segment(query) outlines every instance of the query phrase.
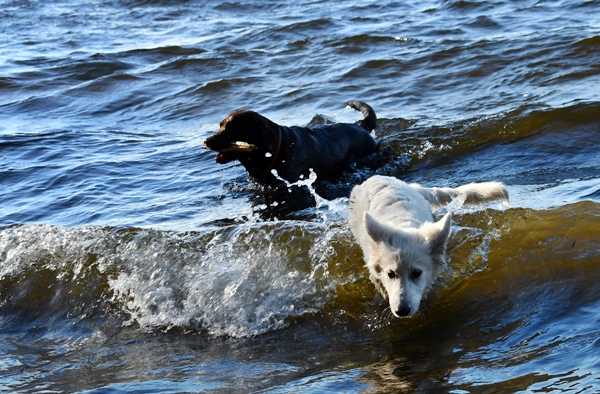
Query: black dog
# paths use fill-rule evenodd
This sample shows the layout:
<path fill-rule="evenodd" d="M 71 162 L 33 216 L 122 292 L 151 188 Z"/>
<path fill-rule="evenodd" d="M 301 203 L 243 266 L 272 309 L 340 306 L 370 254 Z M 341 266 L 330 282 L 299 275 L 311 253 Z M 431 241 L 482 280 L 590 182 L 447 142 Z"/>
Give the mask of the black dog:
<path fill-rule="evenodd" d="M 377 125 L 377 118 L 372 108 L 363 102 L 353 101 L 347 104 L 364 115 L 364 119 L 354 124 L 337 124 L 325 125 L 312 128 L 304 127 L 287 127 L 278 125 L 253 111 L 241 110 L 235 111 L 221 121 L 219 131 L 204 142 L 203 148 L 217 151 L 216 162 L 222 164 L 235 160 L 239 160 L 251 177 L 260 183 L 268 185 L 277 185 L 281 182 L 276 179 L 271 171 L 275 169 L 280 177 L 292 183 L 309 175 L 309 169 L 313 169 L 319 180 L 331 179 L 339 175 L 353 162 L 374 153 L 377 148 L 377 143 L 370 133 Z"/>

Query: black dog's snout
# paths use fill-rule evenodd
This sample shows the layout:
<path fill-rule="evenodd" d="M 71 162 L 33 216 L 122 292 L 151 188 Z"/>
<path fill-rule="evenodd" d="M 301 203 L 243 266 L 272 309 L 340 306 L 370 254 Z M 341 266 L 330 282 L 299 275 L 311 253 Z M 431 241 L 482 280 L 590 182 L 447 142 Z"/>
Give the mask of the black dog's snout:
<path fill-rule="evenodd" d="M 406 304 L 404 304 L 400 306 L 400 307 L 396 312 L 397 315 L 400 316 L 407 316 L 410 314 L 411 310 L 410 306 Z"/>

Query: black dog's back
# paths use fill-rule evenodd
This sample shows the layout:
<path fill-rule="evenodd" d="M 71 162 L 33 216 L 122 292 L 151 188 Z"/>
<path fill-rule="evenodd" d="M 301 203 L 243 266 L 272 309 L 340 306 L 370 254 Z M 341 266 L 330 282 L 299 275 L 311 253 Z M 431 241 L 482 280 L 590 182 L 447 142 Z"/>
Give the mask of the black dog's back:
<path fill-rule="evenodd" d="M 305 127 L 291 127 L 279 126 L 282 130 L 282 143 L 285 147 L 285 153 L 287 165 L 277 166 L 281 176 L 285 179 L 299 179 L 301 175 L 307 176 L 310 168 L 316 173 L 319 180 L 330 179 L 337 176 L 354 161 L 367 156 L 375 152 L 377 148 L 377 143 L 370 133 L 377 125 L 377 118 L 372 108 L 366 104 L 358 101 L 354 101 L 347 104 L 352 108 L 360 111 L 366 117 L 355 124 L 331 124 L 309 128 Z"/>

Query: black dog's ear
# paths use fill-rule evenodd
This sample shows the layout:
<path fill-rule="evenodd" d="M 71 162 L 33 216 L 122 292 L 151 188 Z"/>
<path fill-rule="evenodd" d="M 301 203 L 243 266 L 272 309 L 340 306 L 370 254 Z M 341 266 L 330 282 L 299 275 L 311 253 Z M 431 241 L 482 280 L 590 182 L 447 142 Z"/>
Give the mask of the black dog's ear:
<path fill-rule="evenodd" d="M 258 114 L 256 114 L 259 119 L 256 119 L 262 132 L 260 133 L 263 140 L 263 145 L 268 152 L 274 153 L 279 143 L 279 139 L 281 138 L 279 126 L 275 123 L 264 117 Z"/>

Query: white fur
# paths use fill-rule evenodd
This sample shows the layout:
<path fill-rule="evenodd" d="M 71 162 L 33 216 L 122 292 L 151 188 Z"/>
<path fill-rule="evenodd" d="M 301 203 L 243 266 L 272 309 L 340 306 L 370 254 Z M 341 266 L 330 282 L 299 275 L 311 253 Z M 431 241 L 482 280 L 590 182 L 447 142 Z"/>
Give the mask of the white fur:
<path fill-rule="evenodd" d="M 501 199 L 508 203 L 508 194 L 504 185 L 498 182 L 473 183 L 455 188 L 425 188 L 417 184 L 408 184 L 394 177 L 373 176 L 362 184 L 354 187 L 351 195 L 349 209 L 349 223 L 351 231 L 362 249 L 371 280 L 382 295 L 389 300 L 391 312 L 396 316 L 412 316 L 418 311 L 420 303 L 446 265 L 445 253 L 447 240 L 451 232 L 451 216 L 448 212 L 441 220 L 434 222 L 432 210 L 446 205 L 457 197 L 462 196 L 466 203 L 482 203 L 487 201 Z"/>

